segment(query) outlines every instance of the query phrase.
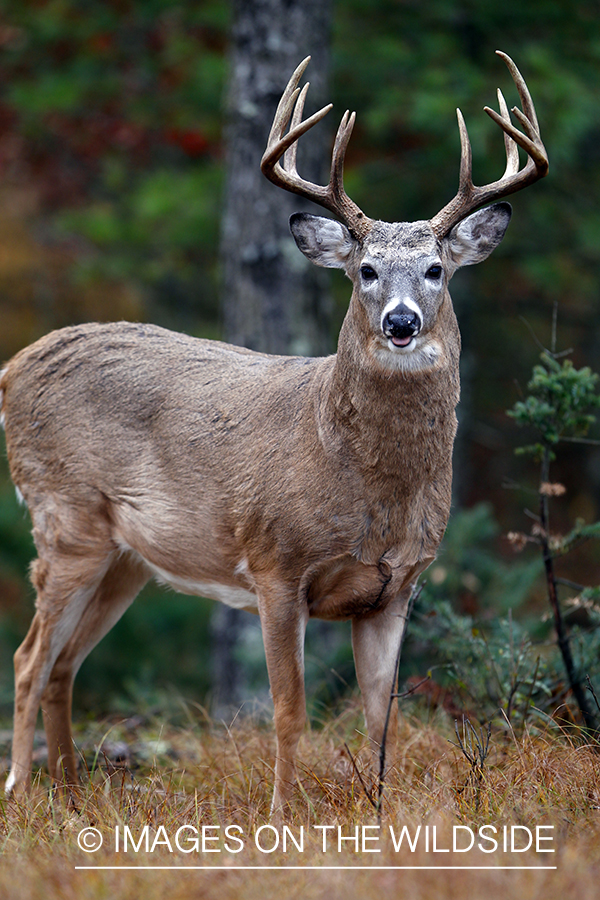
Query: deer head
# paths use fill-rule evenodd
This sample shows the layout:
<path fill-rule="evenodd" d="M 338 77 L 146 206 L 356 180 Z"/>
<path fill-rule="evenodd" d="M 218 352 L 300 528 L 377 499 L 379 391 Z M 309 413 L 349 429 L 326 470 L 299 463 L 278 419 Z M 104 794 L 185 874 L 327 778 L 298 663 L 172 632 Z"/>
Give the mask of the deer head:
<path fill-rule="evenodd" d="M 498 90 L 500 114 L 485 106 L 485 111 L 503 129 L 507 161 L 505 173 L 498 181 L 482 187 L 473 185 L 470 141 L 461 111 L 457 110 L 461 144 L 460 180 L 456 196 L 429 221 L 389 223 L 369 219 L 345 193 L 343 182 L 344 157 L 355 121 L 355 113 L 344 112 L 335 140 L 328 186 L 315 185 L 301 178 L 296 167 L 297 140 L 331 110 L 331 103 L 303 121 L 302 117 L 308 84 L 300 91 L 297 85 L 311 57 L 306 58 L 295 70 L 280 100 L 261 165 L 262 171 L 274 184 L 314 201 L 336 215 L 340 222 L 302 213 L 291 216 L 290 227 L 299 249 L 318 266 L 343 268 L 354 284 L 350 315 L 359 304 L 368 325 L 370 354 L 386 369 L 422 369 L 434 364 L 439 352 L 435 329 L 450 278 L 458 267 L 483 261 L 502 240 L 511 216 L 510 204 L 502 202 L 481 210 L 486 204 L 515 192 L 548 174 L 548 163 L 531 97 L 524 80 L 513 61 L 504 53 L 497 51 L 507 64 L 520 95 L 524 110 L 511 110 L 524 131 L 514 127 L 503 94 Z M 525 150 L 529 158 L 522 169 L 519 160 L 518 146 Z"/>

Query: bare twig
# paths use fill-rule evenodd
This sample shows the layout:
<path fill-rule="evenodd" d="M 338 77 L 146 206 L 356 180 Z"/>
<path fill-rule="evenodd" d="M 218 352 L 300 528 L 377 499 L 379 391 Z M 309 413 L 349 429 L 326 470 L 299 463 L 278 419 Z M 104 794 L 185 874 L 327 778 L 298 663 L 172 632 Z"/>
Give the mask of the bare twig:
<path fill-rule="evenodd" d="M 455 732 L 458 743 L 450 741 L 454 746 L 459 747 L 471 766 L 476 773 L 478 778 L 481 778 L 485 761 L 488 755 L 491 733 L 491 721 L 488 724 L 486 735 L 482 726 L 479 735 L 476 730 L 468 718 L 463 715 L 463 734 L 461 739 L 458 727 L 458 721 L 455 719 Z"/>
<path fill-rule="evenodd" d="M 397 654 L 384 727 L 380 748 L 379 761 L 378 795 L 377 804 L 378 825 L 381 825 L 381 811 L 385 779 L 386 747 L 387 737 L 393 702 L 399 696 L 396 690 L 396 685 L 401 654 L 409 622 L 415 603 L 421 594 L 426 582 L 419 584 L 413 584 L 405 616 L 405 621 L 400 640 Z"/>
<path fill-rule="evenodd" d="M 505 478 L 502 483 L 502 488 L 506 490 L 517 490 L 524 493 L 528 494 L 532 494 L 537 496 L 538 491 L 533 488 L 529 488 L 514 480 L 510 478 Z"/>
<path fill-rule="evenodd" d="M 600 446 L 600 440 L 582 437 L 568 436 L 561 436 L 560 441 L 592 445 L 596 446 Z"/>
<path fill-rule="evenodd" d="M 542 352 L 550 353 L 549 352 L 543 343 L 539 339 L 536 334 L 533 328 L 530 324 L 528 320 L 523 316 L 519 316 L 520 319 L 529 331 L 532 338 L 535 343 Z"/>
<path fill-rule="evenodd" d="M 361 773 L 356 764 L 354 757 L 346 742 L 344 746 L 354 770 L 354 771 L 357 776 L 365 794 L 369 802 L 378 813 L 378 803 L 374 800 L 371 792 L 367 787 Z"/>
<path fill-rule="evenodd" d="M 558 315 L 558 303 L 559 302 L 555 301 L 553 306 L 552 325 L 552 333 L 551 340 L 552 354 L 554 355 L 556 352 L 557 323 Z"/>
<path fill-rule="evenodd" d="M 591 693 L 597 708 L 600 713 L 600 703 L 596 694 L 591 680 L 589 674 L 586 675 L 587 687 L 588 691 Z"/>
<path fill-rule="evenodd" d="M 571 650 L 569 638 L 565 625 L 558 597 L 557 584 L 554 566 L 554 555 L 550 547 L 549 500 L 548 495 L 540 491 L 540 532 L 539 536 L 542 550 L 548 596 L 553 613 L 558 646 L 561 654 L 571 689 L 582 714 L 586 728 L 595 732 L 596 725 L 595 718 L 588 704 L 580 679 L 577 674 Z M 544 446 L 542 461 L 541 484 L 549 483 L 550 453 L 548 446 Z"/>
<path fill-rule="evenodd" d="M 556 577 L 555 580 L 557 584 L 571 588 L 579 592 L 584 590 L 586 586 L 565 578 L 561 577 Z"/>
<path fill-rule="evenodd" d="M 523 709 L 523 721 L 525 721 L 527 717 L 527 713 L 531 700 L 536 683 L 540 664 L 540 656 L 538 655 L 536 660 L 536 664 L 533 676 L 530 687 L 529 693 L 525 701 Z"/>
<path fill-rule="evenodd" d="M 481 726 L 479 735 L 468 718 L 463 716 L 462 738 L 459 732 L 458 721 L 455 719 L 455 732 L 458 743 L 450 742 L 459 748 L 471 766 L 470 771 L 462 791 L 470 784 L 474 788 L 476 809 L 480 806 L 480 791 L 484 767 L 489 751 L 491 732 L 491 722 L 488 723 L 487 734 Z"/>
<path fill-rule="evenodd" d="M 392 696 L 397 699 L 402 699 L 411 695 L 417 691 L 421 686 L 431 680 L 431 674 L 429 674 L 424 678 L 422 679 L 416 684 L 407 690 L 401 693 L 396 693 Z"/>

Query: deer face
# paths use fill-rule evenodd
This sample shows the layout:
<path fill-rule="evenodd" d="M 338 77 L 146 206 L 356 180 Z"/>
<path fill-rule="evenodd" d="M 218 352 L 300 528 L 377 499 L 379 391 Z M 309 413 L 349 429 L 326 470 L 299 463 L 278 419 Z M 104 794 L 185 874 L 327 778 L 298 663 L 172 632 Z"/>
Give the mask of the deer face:
<path fill-rule="evenodd" d="M 438 238 L 427 221 L 411 223 L 388 223 L 376 221 L 362 242 L 353 237 L 345 226 L 335 221 L 302 213 L 291 216 L 290 227 L 299 249 L 312 261 L 321 266 L 342 268 L 353 282 L 353 300 L 361 305 L 368 327 L 367 345 L 371 354 L 385 367 L 391 369 L 422 368 L 434 364 L 439 346 L 434 333 L 440 307 L 448 294 L 448 282 L 457 267 L 481 262 L 502 240 L 510 219 L 511 209 L 508 203 L 501 203 L 472 214 L 454 227 L 446 237 Z"/>

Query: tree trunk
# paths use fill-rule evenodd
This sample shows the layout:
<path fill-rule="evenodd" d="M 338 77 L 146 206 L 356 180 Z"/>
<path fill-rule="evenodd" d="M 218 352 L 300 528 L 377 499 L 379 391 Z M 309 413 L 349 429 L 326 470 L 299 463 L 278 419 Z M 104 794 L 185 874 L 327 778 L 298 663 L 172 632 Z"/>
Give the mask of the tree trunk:
<path fill-rule="evenodd" d="M 313 55 L 308 73 L 311 83 L 307 104 L 309 113 L 326 104 L 330 35 L 330 2 L 319 0 L 236 0 L 232 40 L 227 128 L 225 133 L 227 178 L 222 238 L 224 339 L 262 352 L 319 356 L 332 351 L 331 314 L 327 285 L 327 273 L 308 262 L 297 250 L 288 228 L 289 215 L 298 210 L 323 211 L 268 182 L 259 169 L 278 99 L 294 69 L 306 55 Z M 331 129 L 323 122 L 300 141 L 298 156 L 299 171 L 309 180 L 322 180 L 327 172 Z"/>
<path fill-rule="evenodd" d="M 321 214 L 321 209 L 272 185 L 261 173 L 260 164 L 277 104 L 291 73 L 305 56 L 312 55 L 309 73 L 311 84 L 307 105 L 307 115 L 326 104 L 329 98 L 327 91 L 332 0 L 235 0 L 230 59 L 230 76 L 225 137 L 226 155 L 226 186 L 221 243 L 223 334 L 226 341 L 260 351 L 279 354 L 322 355 L 333 352 L 332 309 L 326 271 L 311 265 L 296 248 L 288 226 L 289 217 L 294 211 L 309 210 Z M 245 700 L 243 667 L 235 653 L 244 629 L 259 626 L 248 614 L 220 606 L 213 615 L 213 681 L 215 688 L 213 711 L 222 716 Z M 331 125 L 322 123 L 299 143 L 298 169 L 307 180 L 326 182 L 329 165 Z"/>

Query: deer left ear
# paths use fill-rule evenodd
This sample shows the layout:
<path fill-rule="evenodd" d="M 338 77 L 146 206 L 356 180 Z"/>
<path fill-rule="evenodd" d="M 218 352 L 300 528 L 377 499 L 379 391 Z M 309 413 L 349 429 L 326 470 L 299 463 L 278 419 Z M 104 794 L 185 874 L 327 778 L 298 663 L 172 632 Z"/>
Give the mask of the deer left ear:
<path fill-rule="evenodd" d="M 512 209 L 509 203 L 501 202 L 474 213 L 463 220 L 454 227 L 446 239 L 448 251 L 457 268 L 478 263 L 487 258 L 503 239 L 511 217 Z"/>

